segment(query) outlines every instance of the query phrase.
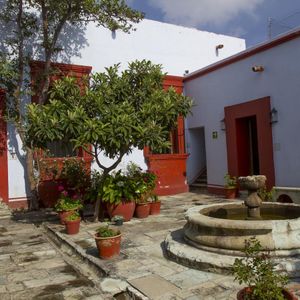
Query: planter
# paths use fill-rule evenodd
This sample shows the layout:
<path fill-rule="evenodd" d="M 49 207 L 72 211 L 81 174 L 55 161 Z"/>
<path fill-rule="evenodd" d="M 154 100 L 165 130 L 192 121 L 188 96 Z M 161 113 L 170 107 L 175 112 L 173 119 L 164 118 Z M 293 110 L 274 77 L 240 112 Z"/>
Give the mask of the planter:
<path fill-rule="evenodd" d="M 136 204 L 135 215 L 138 218 L 147 218 L 149 216 L 150 210 L 150 203 L 139 203 L 141 204 Z"/>
<path fill-rule="evenodd" d="M 58 212 L 60 219 L 60 221 L 61 225 L 65 225 L 66 224 L 65 222 L 65 218 L 70 215 L 74 213 L 75 210 L 70 210 L 68 211 L 62 211 Z"/>
<path fill-rule="evenodd" d="M 151 202 L 150 205 L 150 215 L 156 215 L 160 214 L 160 212 L 161 202 L 159 201 L 155 202 Z"/>
<path fill-rule="evenodd" d="M 225 198 L 228 199 L 235 199 L 237 195 L 237 189 L 235 188 L 225 188 Z"/>
<path fill-rule="evenodd" d="M 111 237 L 99 237 L 95 234 L 95 240 L 100 258 L 105 259 L 110 259 L 120 254 L 121 238 L 121 234 L 119 234 L 119 235 Z"/>
<path fill-rule="evenodd" d="M 243 300 L 248 299 L 247 296 L 251 295 L 251 291 L 252 291 L 251 287 L 245 287 L 237 293 L 237 300 Z M 297 300 L 297 297 L 295 296 L 290 292 L 286 289 L 283 289 L 282 292 L 283 295 L 286 300 Z"/>
<path fill-rule="evenodd" d="M 117 215 L 119 215 L 123 217 L 125 222 L 130 221 L 133 216 L 135 208 L 135 202 L 123 202 L 117 205 L 107 203 L 106 205 L 108 213 L 110 217 L 111 218 Z"/>
<path fill-rule="evenodd" d="M 80 224 L 81 219 L 79 218 L 80 219 L 70 221 L 66 220 L 65 221 L 66 226 L 66 230 L 69 235 L 73 235 L 78 233 L 79 232 Z"/>

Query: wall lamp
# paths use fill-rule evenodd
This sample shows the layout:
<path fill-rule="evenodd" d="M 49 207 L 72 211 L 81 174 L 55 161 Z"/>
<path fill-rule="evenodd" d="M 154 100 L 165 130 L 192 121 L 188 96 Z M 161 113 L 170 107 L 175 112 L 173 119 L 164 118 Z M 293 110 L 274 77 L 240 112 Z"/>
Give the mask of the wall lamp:
<path fill-rule="evenodd" d="M 253 72 L 263 72 L 264 71 L 264 67 L 260 65 L 255 65 L 257 66 L 253 66 L 252 69 Z"/>
<path fill-rule="evenodd" d="M 226 127 L 225 118 L 223 118 L 220 122 L 220 127 L 222 131 L 226 131 Z"/>
<path fill-rule="evenodd" d="M 223 44 L 219 44 L 216 46 L 216 50 L 222 49 L 224 46 Z"/>
<path fill-rule="evenodd" d="M 270 123 L 273 124 L 278 122 L 278 110 L 277 112 L 276 108 L 273 107 L 271 111 L 270 112 L 270 121 L 271 119 Z"/>

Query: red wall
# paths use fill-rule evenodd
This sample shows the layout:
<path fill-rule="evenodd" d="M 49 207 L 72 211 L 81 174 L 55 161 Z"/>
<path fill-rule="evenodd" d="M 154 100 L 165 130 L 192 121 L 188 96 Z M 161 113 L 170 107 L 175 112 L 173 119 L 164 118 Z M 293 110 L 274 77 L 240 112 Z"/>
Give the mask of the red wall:
<path fill-rule="evenodd" d="M 4 111 L 5 107 L 5 96 L 4 92 L 0 90 L 0 197 L 2 197 L 4 201 L 4 202 L 8 202 L 8 177 L 7 146 L 7 128 L 6 123 L 3 118 Z"/>

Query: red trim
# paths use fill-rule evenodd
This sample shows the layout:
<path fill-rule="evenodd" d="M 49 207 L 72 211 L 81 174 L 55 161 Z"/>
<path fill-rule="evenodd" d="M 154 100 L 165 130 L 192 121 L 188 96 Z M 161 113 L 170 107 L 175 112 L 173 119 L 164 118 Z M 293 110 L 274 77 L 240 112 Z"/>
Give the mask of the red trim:
<path fill-rule="evenodd" d="M 260 173 L 267 176 L 267 186 L 270 190 L 275 184 L 275 178 L 273 154 L 273 149 L 272 128 L 270 122 L 270 114 L 271 106 L 269 97 L 263 98 L 243 103 L 231 106 L 225 107 L 226 137 L 227 149 L 228 171 L 231 176 L 239 176 L 250 175 L 248 174 L 241 174 L 246 167 L 243 161 L 241 154 L 242 149 L 240 148 L 240 144 L 238 138 L 238 119 L 247 117 L 256 116 L 257 128 L 258 147 L 259 159 Z"/>
<path fill-rule="evenodd" d="M 3 90 L 0 90 L 0 167 L 0 197 L 2 197 L 4 202 L 8 203 L 8 193 L 9 195 L 8 186 L 8 169 L 7 148 L 7 125 L 3 118 L 3 116 L 5 108 L 5 94 Z"/>
<path fill-rule="evenodd" d="M 234 63 L 252 56 L 256 54 L 277 46 L 290 41 L 299 37 L 300 37 L 300 30 L 298 30 L 288 33 L 275 39 L 270 41 L 251 48 L 241 52 L 228 58 L 204 68 L 194 72 L 184 78 L 183 81 L 186 82 L 202 76 L 229 65 Z"/>

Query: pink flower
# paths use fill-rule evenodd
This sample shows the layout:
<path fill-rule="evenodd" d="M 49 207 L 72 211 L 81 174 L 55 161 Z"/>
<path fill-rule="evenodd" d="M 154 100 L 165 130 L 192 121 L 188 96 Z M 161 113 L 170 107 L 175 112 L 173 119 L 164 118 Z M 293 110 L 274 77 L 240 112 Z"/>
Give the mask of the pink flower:
<path fill-rule="evenodd" d="M 74 194 L 72 198 L 74 199 L 78 199 L 80 197 L 76 194 Z"/>
<path fill-rule="evenodd" d="M 62 195 L 67 196 L 68 196 L 68 192 L 67 191 L 63 191 L 62 194 Z"/>
<path fill-rule="evenodd" d="M 64 187 L 61 185 L 58 186 L 58 191 L 62 192 L 63 190 L 64 192 Z"/>

